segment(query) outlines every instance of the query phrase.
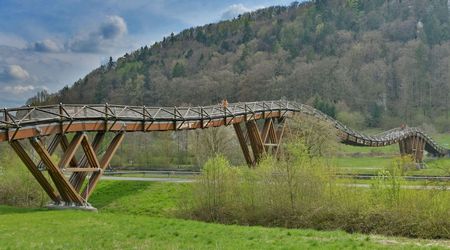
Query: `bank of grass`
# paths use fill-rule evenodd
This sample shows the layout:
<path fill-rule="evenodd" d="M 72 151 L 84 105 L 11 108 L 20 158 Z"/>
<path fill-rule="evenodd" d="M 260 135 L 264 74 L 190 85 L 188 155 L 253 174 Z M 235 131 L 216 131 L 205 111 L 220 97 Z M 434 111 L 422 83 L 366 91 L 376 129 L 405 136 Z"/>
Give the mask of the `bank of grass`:
<path fill-rule="evenodd" d="M 137 215 L 158 216 L 169 216 L 173 213 L 177 206 L 178 201 L 189 191 L 186 184 L 155 182 L 145 182 L 139 181 L 135 182 L 129 181 L 102 181 L 90 199 L 90 203 L 102 213 L 116 213 Z"/>
<path fill-rule="evenodd" d="M 29 209 L 14 210 L 6 207 L 0 207 L 0 249 L 306 249 L 310 248 L 331 249 L 445 249 L 448 242 L 440 241 L 414 240 L 409 239 L 357 234 L 350 234 L 340 231 L 323 232 L 312 230 L 302 230 L 213 224 L 193 221 L 138 215 L 130 215 L 118 213 L 90 213 L 79 211 L 29 211 Z"/>

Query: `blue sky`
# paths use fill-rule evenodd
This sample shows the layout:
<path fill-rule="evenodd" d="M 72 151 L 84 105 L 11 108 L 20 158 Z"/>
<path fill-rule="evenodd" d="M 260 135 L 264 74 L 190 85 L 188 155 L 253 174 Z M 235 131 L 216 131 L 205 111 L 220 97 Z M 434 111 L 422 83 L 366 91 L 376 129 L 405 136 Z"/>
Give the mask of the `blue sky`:
<path fill-rule="evenodd" d="M 217 1 L 199 0 L 74 0 L 55 1 L 35 0 L 0 0 L 0 107 L 11 107 L 21 105 L 38 91 L 45 89 L 52 92 L 71 84 L 105 62 L 109 56 L 116 58 L 143 46 L 152 44 L 173 32 L 177 33 L 184 29 L 235 17 L 241 13 L 273 5 L 288 5 L 291 1 L 259 0 L 221 0 Z"/>

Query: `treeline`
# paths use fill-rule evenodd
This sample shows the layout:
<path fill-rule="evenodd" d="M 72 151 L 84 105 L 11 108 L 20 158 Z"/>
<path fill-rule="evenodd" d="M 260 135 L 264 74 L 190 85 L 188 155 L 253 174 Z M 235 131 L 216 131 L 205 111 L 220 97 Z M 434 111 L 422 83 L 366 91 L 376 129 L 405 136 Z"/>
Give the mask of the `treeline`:
<path fill-rule="evenodd" d="M 154 45 L 144 47 L 96 69 L 73 85 L 50 95 L 43 93 L 29 100 L 29 104 L 60 103 L 112 103 L 134 105 L 203 105 L 215 103 L 225 98 L 230 102 L 278 99 L 283 98 L 311 104 L 355 128 L 374 127 L 393 127 L 405 123 L 412 125 L 431 123 L 441 131 L 450 131 L 449 109 L 450 75 L 449 71 L 450 45 L 449 9 L 445 0 L 431 1 L 412 0 L 395 1 L 375 0 L 371 1 L 355 0 L 318 0 L 300 4 L 296 2 L 284 7 L 271 7 L 241 15 L 235 19 L 184 30 L 177 35 L 173 34 Z"/>

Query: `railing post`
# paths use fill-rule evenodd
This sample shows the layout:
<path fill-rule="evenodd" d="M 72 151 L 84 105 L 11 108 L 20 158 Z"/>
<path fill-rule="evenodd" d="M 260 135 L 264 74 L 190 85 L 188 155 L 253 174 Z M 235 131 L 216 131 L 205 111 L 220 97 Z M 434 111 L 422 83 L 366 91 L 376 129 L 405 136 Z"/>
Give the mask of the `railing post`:
<path fill-rule="evenodd" d="M 63 125 L 63 109 L 62 105 L 64 104 L 60 103 L 59 104 L 59 112 L 60 128 L 60 132 L 62 135 L 64 130 Z"/>
<path fill-rule="evenodd" d="M 174 129 L 176 132 L 177 128 L 177 115 L 176 117 L 177 112 L 177 108 L 175 105 L 174 110 L 174 122 L 173 120 L 174 125 Z"/>
<path fill-rule="evenodd" d="M 202 105 L 200 108 L 201 117 L 200 122 L 201 120 L 201 126 L 200 126 L 203 130 L 204 126 L 204 115 L 203 114 L 204 110 L 202 109 L 204 109 Z"/>
<path fill-rule="evenodd" d="M 143 115 L 142 126 L 142 130 L 144 133 L 146 129 L 145 129 L 146 113 L 146 109 L 145 105 L 143 105 L 143 110 L 142 108 Z"/>
<path fill-rule="evenodd" d="M 244 119 L 246 123 L 248 119 L 247 116 L 248 108 L 247 110 L 247 105 L 245 102 L 244 107 Z"/>
<path fill-rule="evenodd" d="M 105 103 L 105 132 L 109 131 L 108 126 L 108 103 Z"/>
<path fill-rule="evenodd" d="M 224 117 L 224 125 L 227 126 L 227 107 L 223 105 Z"/>
<path fill-rule="evenodd" d="M 6 124 L 4 125 L 6 125 L 5 130 L 6 136 L 8 141 L 10 141 L 9 132 L 9 128 L 8 121 L 9 121 L 8 117 L 7 108 L 4 108 L 4 120 Z"/>

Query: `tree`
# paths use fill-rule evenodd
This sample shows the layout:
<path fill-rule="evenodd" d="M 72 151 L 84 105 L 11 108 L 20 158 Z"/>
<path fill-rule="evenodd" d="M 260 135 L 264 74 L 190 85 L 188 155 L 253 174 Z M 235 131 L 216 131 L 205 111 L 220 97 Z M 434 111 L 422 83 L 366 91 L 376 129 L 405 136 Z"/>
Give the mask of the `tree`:
<path fill-rule="evenodd" d="M 108 71 L 109 70 L 112 69 L 114 65 L 113 58 L 110 56 L 107 66 Z"/>
<path fill-rule="evenodd" d="M 174 78 L 178 77 L 182 77 L 186 75 L 184 64 L 183 64 L 179 62 L 177 62 L 173 68 L 172 73 L 172 77 Z"/>

